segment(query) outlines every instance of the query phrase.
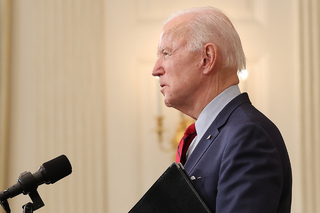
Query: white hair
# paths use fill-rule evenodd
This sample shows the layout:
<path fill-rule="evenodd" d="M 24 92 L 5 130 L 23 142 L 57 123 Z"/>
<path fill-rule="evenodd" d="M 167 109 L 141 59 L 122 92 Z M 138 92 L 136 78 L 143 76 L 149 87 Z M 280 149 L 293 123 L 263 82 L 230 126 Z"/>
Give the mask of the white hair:
<path fill-rule="evenodd" d="M 200 51 L 205 43 L 213 43 L 217 46 L 218 50 L 221 54 L 220 55 L 222 58 L 223 67 L 237 68 L 238 72 L 246 68 L 246 60 L 245 55 L 243 51 L 241 42 L 238 34 L 233 25 L 227 16 L 222 12 L 218 9 L 211 7 L 203 7 L 201 8 L 194 8 L 182 11 L 175 14 L 169 18 L 166 22 L 168 22 L 172 19 L 186 14 L 193 14 L 194 18 L 190 19 L 187 24 L 188 34 L 188 39 L 187 43 L 189 51 L 193 52 Z"/>

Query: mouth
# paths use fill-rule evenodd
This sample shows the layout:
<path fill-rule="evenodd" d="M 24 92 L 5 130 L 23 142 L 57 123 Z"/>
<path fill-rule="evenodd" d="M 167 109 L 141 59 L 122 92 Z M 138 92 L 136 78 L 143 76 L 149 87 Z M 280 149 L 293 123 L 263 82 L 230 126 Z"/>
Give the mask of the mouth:
<path fill-rule="evenodd" d="M 169 85 L 164 84 L 160 84 L 160 90 L 162 90 Z"/>
<path fill-rule="evenodd" d="M 160 92 L 164 94 L 164 90 L 167 85 L 165 84 L 160 84 Z"/>

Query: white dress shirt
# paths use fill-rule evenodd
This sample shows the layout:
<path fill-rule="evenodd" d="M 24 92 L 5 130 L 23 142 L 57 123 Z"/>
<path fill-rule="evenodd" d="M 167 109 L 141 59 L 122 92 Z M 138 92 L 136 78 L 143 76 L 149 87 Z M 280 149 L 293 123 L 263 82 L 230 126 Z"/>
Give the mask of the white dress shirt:
<path fill-rule="evenodd" d="M 217 116 L 228 103 L 237 96 L 241 94 L 240 90 L 238 86 L 239 85 L 233 85 L 228 88 L 221 93 L 216 97 L 203 109 L 195 123 L 196 133 L 197 131 L 197 136 L 195 137 L 190 145 L 186 154 L 187 158 L 193 152 L 198 143 Z"/>

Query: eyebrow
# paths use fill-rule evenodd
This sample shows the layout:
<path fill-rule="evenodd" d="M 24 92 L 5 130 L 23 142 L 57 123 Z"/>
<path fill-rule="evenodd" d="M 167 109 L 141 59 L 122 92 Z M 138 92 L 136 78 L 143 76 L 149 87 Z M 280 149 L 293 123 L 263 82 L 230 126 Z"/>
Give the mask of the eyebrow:
<path fill-rule="evenodd" d="M 165 52 L 163 51 L 168 51 L 169 48 L 165 47 L 162 47 L 160 50 L 161 53 Z"/>
<path fill-rule="evenodd" d="M 168 51 L 171 49 L 165 46 L 161 46 L 159 47 L 158 47 L 157 51 L 157 55 L 160 55 L 158 54 L 165 52 L 163 51 Z"/>

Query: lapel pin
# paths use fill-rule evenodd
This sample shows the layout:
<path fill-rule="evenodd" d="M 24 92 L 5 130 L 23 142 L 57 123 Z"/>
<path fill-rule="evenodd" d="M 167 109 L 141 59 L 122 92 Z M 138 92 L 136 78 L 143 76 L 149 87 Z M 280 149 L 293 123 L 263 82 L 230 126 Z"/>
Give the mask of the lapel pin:
<path fill-rule="evenodd" d="M 212 135 L 209 135 L 207 138 L 207 140 L 211 139 Z"/>
<path fill-rule="evenodd" d="M 192 180 L 196 180 L 201 179 L 201 177 L 197 177 L 197 179 L 195 176 L 191 176 L 190 179 Z"/>

